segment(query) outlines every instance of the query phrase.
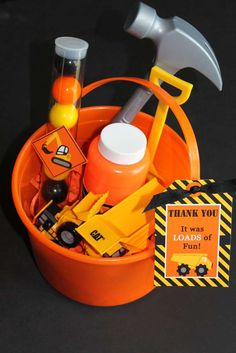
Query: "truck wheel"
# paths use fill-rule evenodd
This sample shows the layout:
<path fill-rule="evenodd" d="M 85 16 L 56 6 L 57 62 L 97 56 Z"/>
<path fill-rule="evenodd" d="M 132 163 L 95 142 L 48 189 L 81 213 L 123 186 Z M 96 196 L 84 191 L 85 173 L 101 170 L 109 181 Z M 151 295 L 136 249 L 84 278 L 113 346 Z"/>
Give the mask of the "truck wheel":
<path fill-rule="evenodd" d="M 56 233 L 57 235 L 58 241 L 63 245 L 69 248 L 72 248 L 76 246 L 81 242 L 82 238 L 78 233 L 76 230 L 77 226 L 78 225 L 72 222 L 65 222 L 58 228 Z"/>
<path fill-rule="evenodd" d="M 178 272 L 180 276 L 187 276 L 185 275 L 189 274 L 190 270 L 189 266 L 186 264 L 182 264 L 178 266 L 177 271 Z"/>
<path fill-rule="evenodd" d="M 195 271 L 198 276 L 203 276 L 207 274 L 208 270 L 206 266 L 206 265 L 201 264 L 197 266 L 196 265 Z"/>

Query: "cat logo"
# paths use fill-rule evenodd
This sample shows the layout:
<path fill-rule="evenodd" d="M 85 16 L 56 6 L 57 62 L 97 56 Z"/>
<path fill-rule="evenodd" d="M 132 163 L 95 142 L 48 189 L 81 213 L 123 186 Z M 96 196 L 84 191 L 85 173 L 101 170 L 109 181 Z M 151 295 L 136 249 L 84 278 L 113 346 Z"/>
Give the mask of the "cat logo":
<path fill-rule="evenodd" d="M 93 230 L 90 234 L 92 236 L 94 240 L 99 241 L 101 239 L 105 240 L 103 239 L 105 239 L 103 235 L 100 234 L 97 230 Z"/>

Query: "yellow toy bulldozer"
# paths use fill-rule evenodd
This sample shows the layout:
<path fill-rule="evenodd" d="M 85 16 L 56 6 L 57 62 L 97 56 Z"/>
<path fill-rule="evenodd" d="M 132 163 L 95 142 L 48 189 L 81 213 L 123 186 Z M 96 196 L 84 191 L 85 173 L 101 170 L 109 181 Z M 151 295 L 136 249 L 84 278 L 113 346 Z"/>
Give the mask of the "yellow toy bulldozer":
<path fill-rule="evenodd" d="M 163 191 L 164 188 L 159 184 L 156 178 L 153 178 L 135 192 L 113 207 L 101 215 L 99 213 L 109 193 L 99 195 L 95 195 L 90 192 L 80 201 L 75 202 L 72 206 L 66 206 L 61 210 L 56 204 L 51 201 L 35 216 L 34 222 L 40 231 L 44 232 L 50 240 L 55 239 L 62 245 L 69 248 L 75 247 L 81 243 L 83 243 L 87 254 L 94 256 L 120 256 L 126 254 L 132 254 L 142 250 L 147 247 L 148 238 L 154 233 L 154 211 L 142 212 L 154 194 Z"/>

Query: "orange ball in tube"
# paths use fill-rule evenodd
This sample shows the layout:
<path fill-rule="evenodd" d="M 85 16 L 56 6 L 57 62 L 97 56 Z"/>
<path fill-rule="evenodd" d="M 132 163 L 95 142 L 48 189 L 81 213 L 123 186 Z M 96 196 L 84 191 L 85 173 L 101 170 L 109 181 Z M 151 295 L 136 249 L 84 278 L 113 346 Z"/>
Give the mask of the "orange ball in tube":
<path fill-rule="evenodd" d="M 116 123 L 105 126 L 100 135 L 95 138 L 90 144 L 87 157 L 88 161 L 85 168 L 83 184 L 85 192 L 102 193 L 109 191 L 109 194 L 105 204 L 113 206 L 135 191 L 145 183 L 149 167 L 150 159 L 149 153 L 146 147 L 147 143 L 146 137 L 142 131 L 133 125 L 121 123 Z"/>
<path fill-rule="evenodd" d="M 53 97 L 58 103 L 67 105 L 68 104 L 72 104 L 74 103 L 80 98 L 81 94 L 81 86 L 79 82 L 76 78 L 69 76 L 61 76 L 56 79 L 53 83 L 52 89 L 52 93 Z"/>

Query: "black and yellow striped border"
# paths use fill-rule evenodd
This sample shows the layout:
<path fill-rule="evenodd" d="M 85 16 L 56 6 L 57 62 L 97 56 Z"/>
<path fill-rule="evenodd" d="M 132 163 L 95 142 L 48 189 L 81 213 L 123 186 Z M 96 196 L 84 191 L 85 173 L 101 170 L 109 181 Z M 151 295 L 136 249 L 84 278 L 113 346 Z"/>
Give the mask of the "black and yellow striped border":
<path fill-rule="evenodd" d="M 154 273 L 154 286 L 190 286 L 213 287 L 229 287 L 229 281 L 230 260 L 231 240 L 232 218 L 233 197 L 227 193 L 211 194 L 201 193 L 199 196 L 187 197 L 179 201 L 176 201 L 175 204 L 221 204 L 220 234 L 218 273 L 218 278 L 189 278 L 185 277 L 171 278 L 165 278 L 165 252 L 166 206 L 160 206 L 155 209 L 155 227 L 156 241 L 155 250 Z M 171 184 L 167 190 L 183 189 L 186 190 L 187 185 L 196 181 L 203 185 L 204 185 L 210 182 L 216 182 L 212 179 L 206 180 L 178 180 Z"/>

